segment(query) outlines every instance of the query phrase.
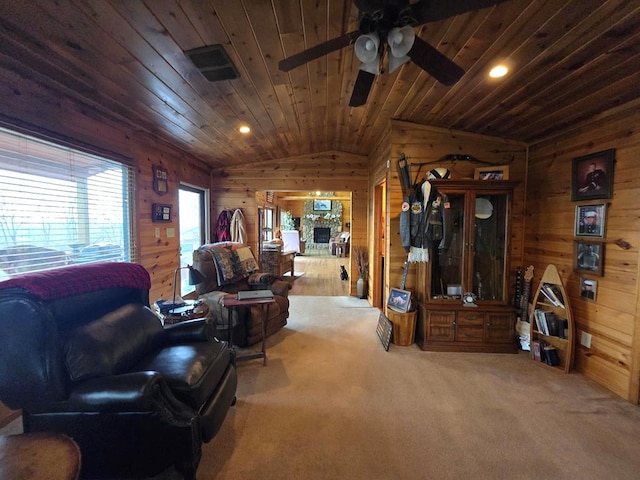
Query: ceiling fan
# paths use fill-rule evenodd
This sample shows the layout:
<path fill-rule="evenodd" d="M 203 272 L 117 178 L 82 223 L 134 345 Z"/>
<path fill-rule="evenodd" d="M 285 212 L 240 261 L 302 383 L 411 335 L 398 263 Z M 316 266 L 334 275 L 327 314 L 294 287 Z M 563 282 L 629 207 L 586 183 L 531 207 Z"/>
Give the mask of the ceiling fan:
<path fill-rule="evenodd" d="M 365 104 L 376 75 L 380 72 L 386 44 L 388 48 L 388 68 L 391 73 L 405 62 L 412 61 L 443 85 L 452 86 L 466 73 L 463 69 L 415 34 L 414 27 L 501 3 L 507 0 L 419 0 L 413 3 L 408 0 L 353 0 L 359 12 L 358 17 L 359 26 L 357 30 L 329 40 L 280 61 L 279 69 L 286 72 L 311 61 L 354 43 L 355 54 L 362 63 L 353 90 L 349 105 L 355 107 Z"/>

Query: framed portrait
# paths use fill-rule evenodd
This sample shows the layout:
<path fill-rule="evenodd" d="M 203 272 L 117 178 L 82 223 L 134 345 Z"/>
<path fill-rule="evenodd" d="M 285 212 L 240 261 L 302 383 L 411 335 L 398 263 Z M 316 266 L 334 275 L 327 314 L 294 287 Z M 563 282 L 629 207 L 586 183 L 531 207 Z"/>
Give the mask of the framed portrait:
<path fill-rule="evenodd" d="M 313 203 L 313 210 L 316 211 L 331 211 L 332 207 L 331 202 L 331 200 L 314 200 Z"/>
<path fill-rule="evenodd" d="M 397 312 L 404 313 L 408 310 L 410 303 L 411 292 L 391 287 L 388 300 L 387 305 L 390 309 Z"/>
<path fill-rule="evenodd" d="M 588 274 L 599 276 L 603 276 L 604 252 L 605 244 L 603 243 L 576 240 L 574 243 L 574 272 Z"/>
<path fill-rule="evenodd" d="M 574 158 L 572 165 L 572 201 L 588 200 L 593 199 L 608 199 L 612 198 L 615 157 L 615 149 L 609 149 L 603 151 L 580 157 Z"/>
<path fill-rule="evenodd" d="M 597 290 L 597 280 L 592 279 L 588 278 L 580 277 L 580 297 L 589 300 L 594 301 L 596 300 Z"/>
<path fill-rule="evenodd" d="M 475 168 L 474 175 L 474 179 L 479 180 L 509 180 L 509 167 L 503 165 L 501 166 L 493 166 L 481 167 Z"/>
<path fill-rule="evenodd" d="M 602 204 L 576 205 L 575 222 L 575 226 L 574 228 L 575 236 L 582 237 L 595 237 L 604 238 L 605 234 L 606 208 L 606 204 Z"/>

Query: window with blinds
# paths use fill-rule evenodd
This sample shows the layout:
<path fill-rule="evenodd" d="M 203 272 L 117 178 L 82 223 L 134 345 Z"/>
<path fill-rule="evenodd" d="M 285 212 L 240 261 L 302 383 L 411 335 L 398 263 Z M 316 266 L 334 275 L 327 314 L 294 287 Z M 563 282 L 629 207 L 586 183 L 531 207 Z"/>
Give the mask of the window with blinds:
<path fill-rule="evenodd" d="M 0 281 L 22 273 L 46 270 L 67 265 L 112 261 L 133 261 L 132 216 L 133 168 L 122 163 L 50 143 L 0 128 Z"/>

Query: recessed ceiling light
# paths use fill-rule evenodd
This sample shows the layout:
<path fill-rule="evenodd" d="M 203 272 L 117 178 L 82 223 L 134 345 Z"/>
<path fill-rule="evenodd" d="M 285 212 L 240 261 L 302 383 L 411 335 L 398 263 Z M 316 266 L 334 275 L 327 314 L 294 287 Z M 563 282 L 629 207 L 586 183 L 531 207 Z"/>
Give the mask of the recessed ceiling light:
<path fill-rule="evenodd" d="M 497 65 L 490 70 L 489 75 L 490 77 L 495 78 L 499 78 L 505 76 L 508 72 L 508 68 L 504 65 Z"/>
<path fill-rule="evenodd" d="M 239 127 L 239 132 L 243 134 L 247 134 L 250 133 L 251 130 L 249 126 L 245 125 L 243 125 Z"/>

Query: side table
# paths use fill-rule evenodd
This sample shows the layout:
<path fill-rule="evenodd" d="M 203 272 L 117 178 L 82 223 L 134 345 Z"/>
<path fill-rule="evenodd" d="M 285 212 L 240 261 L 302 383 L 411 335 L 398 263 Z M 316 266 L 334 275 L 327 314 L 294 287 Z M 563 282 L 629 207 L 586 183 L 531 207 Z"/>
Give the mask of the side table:
<path fill-rule="evenodd" d="M 81 463 L 81 455 L 77 444 L 69 437 L 65 435 L 52 433 L 25 433 L 0 437 L 0 479 L 24 479 L 74 480 L 79 478 Z"/>
<path fill-rule="evenodd" d="M 196 303 L 193 301 L 188 301 L 185 306 L 172 309 L 168 312 L 161 315 L 165 325 L 169 325 L 195 319 L 204 318 L 209 315 L 209 306 L 204 302 Z"/>
<path fill-rule="evenodd" d="M 242 300 L 238 300 L 236 294 L 225 294 L 222 300 L 222 306 L 226 308 L 231 309 L 238 307 L 249 307 L 259 305 L 262 307 L 263 313 L 261 320 L 262 342 L 261 352 L 239 356 L 237 357 L 237 361 L 247 360 L 257 358 L 263 358 L 263 366 L 266 366 L 267 361 L 266 348 L 266 325 L 268 317 L 268 313 L 270 304 L 275 302 L 274 297 L 266 298 L 259 298 Z M 231 318 L 233 318 L 231 314 L 228 315 L 229 321 L 228 329 L 229 335 L 229 348 L 233 347 Z"/>

